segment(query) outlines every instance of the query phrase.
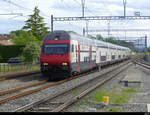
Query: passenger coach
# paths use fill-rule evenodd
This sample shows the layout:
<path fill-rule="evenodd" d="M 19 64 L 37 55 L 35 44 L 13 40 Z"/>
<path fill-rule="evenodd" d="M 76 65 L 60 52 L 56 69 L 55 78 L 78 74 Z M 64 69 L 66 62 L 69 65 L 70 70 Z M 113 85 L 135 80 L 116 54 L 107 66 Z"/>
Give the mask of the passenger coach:
<path fill-rule="evenodd" d="M 73 75 L 82 72 L 98 67 L 109 64 L 124 60 L 129 58 L 131 54 L 131 50 L 128 48 L 116 45 L 98 40 L 84 37 L 79 35 L 61 30 L 58 30 L 48 35 L 44 38 L 42 46 L 42 50 L 40 58 L 41 66 L 41 71 L 43 75 L 50 75 L 53 73 L 63 73 L 67 76 Z"/>

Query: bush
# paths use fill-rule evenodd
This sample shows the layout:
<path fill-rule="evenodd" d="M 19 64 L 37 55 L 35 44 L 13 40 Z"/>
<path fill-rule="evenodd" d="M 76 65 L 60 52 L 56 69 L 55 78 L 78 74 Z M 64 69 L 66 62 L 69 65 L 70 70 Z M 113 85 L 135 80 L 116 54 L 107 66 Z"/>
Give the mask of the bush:
<path fill-rule="evenodd" d="M 39 44 L 32 42 L 31 42 L 27 44 L 23 50 L 23 55 L 25 63 L 26 62 L 37 62 L 39 60 L 40 56 L 41 48 Z"/>
<path fill-rule="evenodd" d="M 17 45 L 13 45 L 5 46 L 0 45 L 0 62 L 6 63 L 7 62 L 9 58 L 16 57 L 20 56 L 22 53 L 24 46 Z"/>

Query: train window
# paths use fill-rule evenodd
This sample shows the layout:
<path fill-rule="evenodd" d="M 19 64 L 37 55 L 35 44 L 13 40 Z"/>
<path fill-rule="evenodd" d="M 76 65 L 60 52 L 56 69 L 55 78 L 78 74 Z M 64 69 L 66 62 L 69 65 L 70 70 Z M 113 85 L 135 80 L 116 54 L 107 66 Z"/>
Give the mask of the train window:
<path fill-rule="evenodd" d="M 78 57 L 77 46 L 75 44 L 76 52 L 76 62 L 78 62 Z"/>
<path fill-rule="evenodd" d="M 87 62 L 87 57 L 84 57 L 84 62 Z"/>
<path fill-rule="evenodd" d="M 96 54 L 94 57 L 94 61 L 96 61 Z"/>
<path fill-rule="evenodd" d="M 101 61 L 106 61 L 106 56 L 101 56 Z"/>
<path fill-rule="evenodd" d="M 72 50 L 70 51 L 74 52 L 74 45 L 72 43 Z"/>
<path fill-rule="evenodd" d="M 115 59 L 115 55 L 112 55 L 112 59 Z"/>

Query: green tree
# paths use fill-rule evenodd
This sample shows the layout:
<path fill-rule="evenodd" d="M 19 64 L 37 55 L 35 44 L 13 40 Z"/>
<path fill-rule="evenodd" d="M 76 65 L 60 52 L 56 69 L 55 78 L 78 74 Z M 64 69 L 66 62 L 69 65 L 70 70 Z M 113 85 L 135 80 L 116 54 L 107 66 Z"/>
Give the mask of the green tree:
<path fill-rule="evenodd" d="M 26 23 L 24 27 L 23 28 L 23 29 L 28 31 L 32 33 L 33 37 L 34 35 L 38 40 L 42 40 L 44 36 L 45 36 L 49 33 L 48 29 L 50 29 L 44 25 L 46 25 L 46 23 L 44 23 L 44 18 L 39 15 L 40 11 L 37 6 L 36 8 L 35 6 L 34 10 L 34 14 L 30 15 L 29 14 L 29 18 L 26 22 L 25 20 Z"/>
<path fill-rule="evenodd" d="M 149 46 L 147 50 L 148 50 L 149 53 L 150 51 L 150 47 Z"/>
<path fill-rule="evenodd" d="M 116 38 L 111 37 L 107 38 L 104 40 L 113 44 L 118 44 L 119 46 L 119 41 L 117 40 L 114 39 Z"/>
<path fill-rule="evenodd" d="M 104 38 L 99 34 L 97 34 L 96 37 L 99 41 L 100 40 L 114 44 L 126 47 L 129 47 L 132 51 L 136 51 L 136 48 L 135 48 L 133 43 L 124 41 L 122 40 L 117 40 L 113 37 Z"/>
<path fill-rule="evenodd" d="M 17 31 L 13 31 L 8 35 L 13 38 L 12 42 L 16 45 L 25 45 L 29 43 L 30 42 L 37 42 L 37 39 L 31 34 L 32 33 L 27 31 L 21 30 L 15 30 Z"/>
<path fill-rule="evenodd" d="M 40 56 L 41 49 L 40 45 L 34 42 L 30 42 L 30 44 L 29 42 L 23 50 L 23 54 L 24 60 L 26 62 L 37 62 L 39 60 Z"/>
<path fill-rule="evenodd" d="M 103 37 L 99 34 L 95 36 L 97 37 L 96 38 L 99 40 L 100 40 L 104 41 Z"/>
<path fill-rule="evenodd" d="M 71 30 L 67 31 L 71 33 L 77 34 L 77 33 Z"/>
<path fill-rule="evenodd" d="M 0 54 L 0 64 L 3 60 L 3 58 Z"/>

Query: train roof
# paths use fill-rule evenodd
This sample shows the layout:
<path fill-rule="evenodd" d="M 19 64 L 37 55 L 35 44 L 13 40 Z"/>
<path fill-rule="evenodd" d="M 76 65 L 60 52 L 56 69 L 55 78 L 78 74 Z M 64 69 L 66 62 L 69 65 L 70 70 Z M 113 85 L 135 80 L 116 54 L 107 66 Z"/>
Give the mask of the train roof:
<path fill-rule="evenodd" d="M 70 35 L 67 31 L 61 30 L 54 30 L 56 31 L 52 31 L 54 32 L 49 34 L 43 39 L 46 40 L 57 40 L 55 39 L 64 40 L 70 40 Z"/>
<path fill-rule="evenodd" d="M 125 47 L 118 45 L 117 45 L 110 43 L 98 40 L 85 37 L 78 34 L 72 33 L 73 32 L 69 32 L 62 30 L 54 30 L 56 31 L 52 31 L 54 32 L 49 34 L 43 39 L 46 40 L 59 40 L 57 39 L 62 40 L 70 40 L 71 38 L 76 39 L 83 42 L 84 39 L 86 43 L 88 41 L 91 43 L 96 43 L 94 42 L 95 40 L 98 44 L 99 45 L 105 47 L 117 48 L 124 49 L 131 49 L 126 47 Z"/>

